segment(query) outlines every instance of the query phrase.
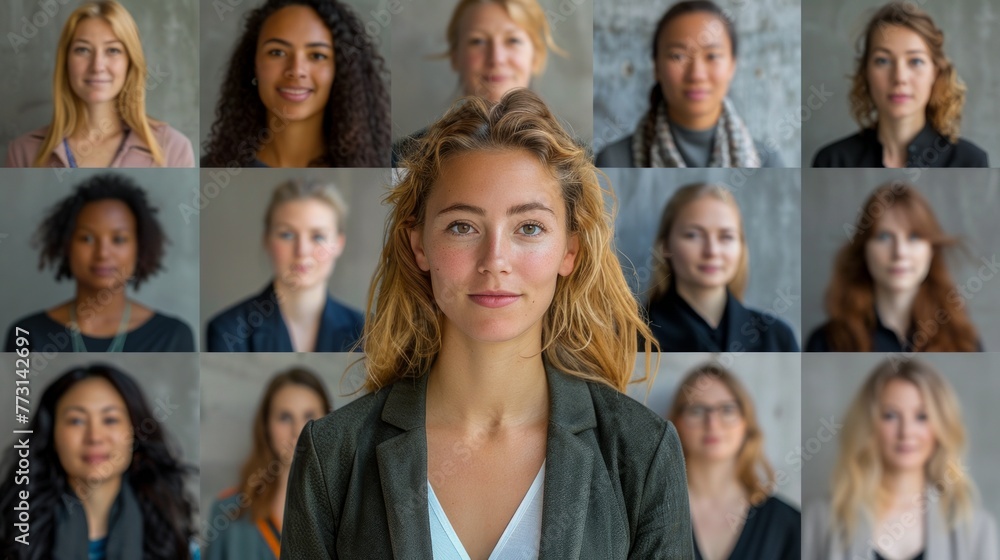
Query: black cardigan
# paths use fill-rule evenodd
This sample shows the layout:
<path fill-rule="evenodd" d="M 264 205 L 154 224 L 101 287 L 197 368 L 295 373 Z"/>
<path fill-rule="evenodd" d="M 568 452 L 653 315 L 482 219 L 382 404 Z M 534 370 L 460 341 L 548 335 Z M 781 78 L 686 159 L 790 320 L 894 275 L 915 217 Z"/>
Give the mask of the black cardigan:
<path fill-rule="evenodd" d="M 953 144 L 933 129 L 929 122 L 909 145 L 906 168 L 961 168 L 988 167 L 988 157 L 985 151 L 969 141 L 962 139 Z M 844 167 L 883 168 L 883 147 L 874 128 L 869 128 L 825 146 L 816 154 L 812 167 Z"/>
<path fill-rule="evenodd" d="M 728 560 L 755 560 L 759 559 L 778 560 L 799 560 L 801 556 L 801 513 L 796 509 L 773 495 L 764 502 L 748 509 L 745 522 Z M 695 560 L 703 560 L 695 538 Z"/>
<path fill-rule="evenodd" d="M 671 287 L 666 294 L 648 305 L 647 312 L 653 334 L 660 344 L 660 351 L 668 352 L 800 352 L 799 346 L 791 327 L 776 315 L 745 308 L 737 299 L 727 292 L 726 308 L 718 326 L 714 329 Z M 639 350 L 643 350 L 644 340 L 639 340 Z"/>

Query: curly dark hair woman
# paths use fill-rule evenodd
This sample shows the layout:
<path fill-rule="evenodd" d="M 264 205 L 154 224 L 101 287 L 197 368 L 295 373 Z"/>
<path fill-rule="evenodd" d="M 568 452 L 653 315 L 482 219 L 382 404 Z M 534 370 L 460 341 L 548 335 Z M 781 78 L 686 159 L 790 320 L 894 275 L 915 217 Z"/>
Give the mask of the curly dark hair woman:
<path fill-rule="evenodd" d="M 158 210 L 150 204 L 145 191 L 130 178 L 116 174 L 101 174 L 93 177 L 78 185 L 74 193 L 53 206 L 35 234 L 35 241 L 40 247 L 39 269 L 51 267 L 56 269 L 56 280 L 73 277 L 70 267 L 68 247 L 77 225 L 77 219 L 83 207 L 89 203 L 102 200 L 119 200 L 125 204 L 135 217 L 137 233 L 138 253 L 135 271 L 130 281 L 136 289 L 143 282 L 161 270 L 167 237 L 155 216 Z"/>
<path fill-rule="evenodd" d="M 191 559 L 196 531 L 192 518 L 196 504 L 185 488 L 185 478 L 197 470 L 181 461 L 168 434 L 156 418 L 139 385 L 131 376 L 107 364 L 95 364 L 68 370 L 47 387 L 40 400 L 31 426 L 30 455 L 27 459 L 29 476 L 19 483 L 14 482 L 19 460 L 14 448 L 7 453 L 0 497 L 3 520 L 0 532 L 3 559 L 32 560 L 55 558 L 87 558 L 88 550 L 105 550 L 107 558 L 140 558 L 144 560 Z M 26 490 L 30 499 L 30 534 L 28 547 L 15 540 L 16 506 Z"/>
<path fill-rule="evenodd" d="M 4 351 L 14 351 L 18 333 L 28 331 L 22 335 L 31 351 L 64 352 L 191 352 L 195 350 L 192 330 L 182 320 L 160 313 L 129 298 L 127 288 L 129 284 L 136 288 L 161 270 L 167 238 L 145 191 L 128 177 L 115 174 L 100 174 L 85 180 L 67 197 L 57 202 L 49 211 L 36 232 L 34 241 L 40 248 L 39 269 L 54 268 L 56 280 L 69 279 L 75 283 L 75 293 L 71 299 L 15 321 L 8 332 Z"/>
<path fill-rule="evenodd" d="M 348 6 L 338 0 L 269 0 L 247 14 L 243 33 L 231 57 L 216 108 L 216 118 L 205 146 L 204 167 L 242 166 L 247 167 L 388 167 L 391 144 L 390 102 L 386 80 L 388 71 L 360 20 Z"/>

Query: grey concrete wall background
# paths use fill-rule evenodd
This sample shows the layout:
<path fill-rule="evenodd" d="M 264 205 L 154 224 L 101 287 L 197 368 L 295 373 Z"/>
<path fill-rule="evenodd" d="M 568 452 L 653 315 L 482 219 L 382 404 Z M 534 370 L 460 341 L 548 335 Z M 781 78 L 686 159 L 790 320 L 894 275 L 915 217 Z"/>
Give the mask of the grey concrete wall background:
<path fill-rule="evenodd" d="M 802 96 L 800 91 L 801 53 L 800 0 L 718 0 L 717 4 L 729 12 L 736 26 L 739 45 L 736 73 L 730 87 L 729 96 L 754 137 L 765 144 L 774 143 L 786 167 L 800 167 L 801 145 L 801 110 Z M 594 15 L 594 152 L 622 137 L 631 134 L 649 106 L 649 92 L 655 81 L 651 50 L 655 27 L 660 18 L 677 0 L 596 0 Z"/>
<path fill-rule="evenodd" d="M 393 139 L 411 134 L 435 121 L 461 95 L 457 74 L 451 70 L 449 59 L 435 56 L 447 52 L 446 27 L 458 0 L 399 0 L 402 6 L 397 14 L 392 16 L 392 59 Z M 531 80 L 531 89 L 540 94 L 553 112 L 574 136 L 589 142 L 593 133 L 592 93 L 593 89 L 593 4 L 591 0 L 539 0 L 539 4 L 545 9 L 555 42 L 569 56 L 563 57 L 550 52 L 544 74 Z"/>
<path fill-rule="evenodd" d="M 201 234 L 201 324 L 205 324 L 216 313 L 250 296 L 258 294 L 273 276 L 269 258 L 263 245 L 264 219 L 266 208 L 275 187 L 282 182 L 295 177 L 307 177 L 330 181 L 337 186 L 349 208 L 346 224 L 346 247 L 335 266 L 329 285 L 331 294 L 337 299 L 362 312 L 367 302 L 367 294 L 383 243 L 383 228 L 389 207 L 381 205 L 381 199 L 386 195 L 390 177 L 388 170 L 370 169 L 243 169 L 240 174 L 231 178 L 231 183 L 212 198 L 200 213 Z M 210 184 L 218 184 L 224 170 L 202 170 L 202 192 L 215 192 Z"/>
<path fill-rule="evenodd" d="M 808 38 L 802 48 L 801 88 L 803 93 L 805 122 L 802 137 L 803 167 L 809 167 L 818 150 L 826 144 L 857 132 L 860 126 L 852 118 L 849 107 L 850 77 L 855 69 L 855 42 L 875 10 L 885 4 L 887 0 L 846 0 L 838 2 L 828 2 L 821 0 L 804 0 L 802 12 L 802 35 Z M 996 22 L 998 16 L 996 3 L 976 0 L 915 0 L 909 3 L 918 6 L 929 13 L 945 36 L 944 50 L 968 88 L 960 136 L 978 145 L 990 155 L 991 167 L 1000 166 L 1000 131 L 996 126 L 1000 119 L 1000 108 L 995 100 L 995 93 L 1000 81 L 1000 69 L 993 54 L 1000 50 L 1000 35 Z"/>
<path fill-rule="evenodd" d="M 212 354 L 204 353 L 200 355 L 201 371 L 201 508 L 205 520 L 212 502 L 222 491 L 238 484 L 239 469 L 251 450 L 253 419 L 267 384 L 274 375 L 293 366 L 300 366 L 311 370 L 323 380 L 335 410 L 359 397 L 361 393 L 350 395 L 360 386 L 363 379 L 356 368 L 345 374 L 349 365 L 359 358 L 360 354 L 335 353 L 327 354 L 303 353 Z"/>
<path fill-rule="evenodd" d="M 864 201 L 877 186 L 893 180 L 906 180 L 914 184 L 932 205 L 938 220 L 946 232 L 961 239 L 965 249 L 950 250 L 949 269 L 957 286 L 965 286 L 970 296 L 967 308 L 973 322 L 978 329 L 983 347 L 989 352 L 1000 349 L 1000 276 L 986 267 L 981 277 L 980 268 L 1000 255 L 1000 224 L 996 219 L 996 209 L 1000 203 L 1000 171 L 965 169 L 943 170 L 803 169 L 802 182 L 807 185 L 802 202 L 803 235 L 802 240 L 802 316 L 805 338 L 826 320 L 824 298 L 830 280 L 835 254 L 848 239 L 847 227 L 855 224 Z"/>
<path fill-rule="evenodd" d="M 195 154 L 203 154 L 201 146 L 207 139 L 212 125 L 215 120 L 215 109 L 229 60 L 243 31 L 244 19 L 248 12 L 264 4 L 264 0 L 225 0 L 216 2 L 204 0 L 200 3 L 200 19 L 202 23 L 200 37 L 200 106 L 201 132 L 195 147 Z M 385 60 L 388 69 L 389 26 L 381 23 L 389 2 L 394 0 L 341 0 L 352 8 L 366 29 L 368 36 L 373 38 L 377 50 Z"/>
<path fill-rule="evenodd" d="M 0 64 L 8 83 L 17 85 L 6 88 L 0 122 L 0 154 L 6 154 L 8 143 L 16 137 L 49 124 L 52 117 L 52 83 L 57 45 L 62 28 L 69 15 L 83 2 L 78 0 L 9 0 L 0 7 L 0 30 L 6 40 L 0 41 Z M 169 2 L 151 2 L 140 0 L 118 0 L 130 12 L 138 27 L 148 70 L 146 102 L 148 116 L 166 122 L 186 136 L 196 147 L 199 136 L 199 119 L 196 107 L 199 102 L 198 62 L 199 58 L 197 0 L 173 0 Z M 11 38 L 11 33 L 23 38 L 26 42 Z"/>
<path fill-rule="evenodd" d="M 708 362 L 720 363 L 736 375 L 750 394 L 756 408 L 757 419 L 764 437 L 765 454 L 775 471 L 777 484 L 776 493 L 797 508 L 802 502 L 802 474 L 795 460 L 795 451 L 801 439 L 801 420 L 802 416 L 800 355 L 796 353 L 754 353 L 714 355 L 709 353 L 667 353 L 662 355 L 651 390 L 644 382 L 631 385 L 626 393 L 664 418 L 674 397 L 677 387 L 686 374 L 695 367 Z M 645 370 L 645 357 L 640 354 L 636 361 L 635 376 L 641 376 Z"/>
<path fill-rule="evenodd" d="M 60 353 L 48 360 L 34 352 L 31 358 L 31 372 L 29 376 L 29 416 L 32 420 L 45 390 L 54 380 L 71 369 L 97 363 L 109 364 L 127 373 L 140 385 L 155 418 L 159 420 L 169 435 L 176 451 L 184 462 L 198 468 L 200 464 L 200 394 L 198 361 L 196 353 L 152 353 L 83 355 L 70 353 Z M 5 405 L 5 413 L 0 418 L 0 442 L 5 455 L 15 441 L 11 430 L 27 428 L 15 422 L 12 403 Z M 0 371 L 4 381 L 4 393 L 13 399 L 15 353 L 2 353 Z M 192 496 L 197 498 L 200 492 L 199 475 L 198 472 L 187 479 L 187 487 Z"/>
<path fill-rule="evenodd" d="M 31 239 L 50 207 L 73 191 L 75 187 L 88 178 L 109 171 L 85 169 L 61 170 L 8 169 L 0 171 L 0 223 L 7 236 L 0 239 L 0 269 L 4 273 L 3 285 L 5 289 L 0 292 L 0 322 L 5 333 L 13 321 L 71 299 L 76 291 L 72 280 L 55 281 L 55 273 L 50 268 L 40 272 L 37 268 L 39 252 L 31 246 Z M 123 169 L 110 172 L 129 177 L 147 192 L 150 203 L 159 209 L 157 216 L 169 240 L 162 263 L 164 269 L 141 285 L 138 291 L 130 288 L 128 297 L 165 314 L 180 318 L 191 328 L 196 341 L 200 340 L 198 314 L 198 253 L 199 231 L 197 222 L 186 223 L 178 206 L 191 203 L 191 193 L 197 189 L 198 171 L 191 169 L 153 169 L 137 170 Z"/>
<path fill-rule="evenodd" d="M 775 314 L 792 326 L 798 340 L 802 345 L 800 266 L 801 262 L 800 241 L 801 222 L 799 213 L 801 192 L 798 170 L 763 169 L 759 170 L 681 169 L 606 169 L 619 204 L 615 227 L 615 241 L 626 278 L 644 304 L 651 281 L 654 262 L 653 246 L 663 209 L 669 199 L 680 186 L 696 182 L 715 182 L 729 186 L 738 202 L 744 222 L 750 259 L 749 283 L 744 298 L 744 305 Z"/>
<path fill-rule="evenodd" d="M 803 466 L 803 502 L 806 506 L 829 495 L 831 478 L 836 461 L 840 434 L 831 440 L 829 426 L 843 423 L 847 409 L 866 378 L 883 359 L 899 359 L 900 355 L 878 354 L 805 354 L 802 358 L 802 411 L 802 444 L 800 459 Z M 1000 416 L 995 403 L 1000 387 L 1000 354 L 928 354 L 921 357 L 946 377 L 956 392 L 965 426 L 967 439 L 966 471 L 977 486 L 983 506 L 995 519 L 1000 512 L 1000 473 L 996 468 L 1000 457 L 995 431 Z"/>

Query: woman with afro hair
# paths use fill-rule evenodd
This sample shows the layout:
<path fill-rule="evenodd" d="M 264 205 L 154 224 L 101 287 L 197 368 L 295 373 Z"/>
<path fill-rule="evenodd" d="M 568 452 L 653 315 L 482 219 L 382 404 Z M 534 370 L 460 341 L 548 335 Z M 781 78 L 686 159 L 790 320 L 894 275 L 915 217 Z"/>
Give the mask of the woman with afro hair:
<path fill-rule="evenodd" d="M 389 93 L 385 82 L 388 72 L 358 17 L 340 0 L 268 0 L 264 5 L 247 13 L 243 32 L 230 59 L 216 107 L 216 117 L 206 142 L 202 167 L 388 167 L 391 142 Z"/>
<path fill-rule="evenodd" d="M 127 287 L 131 284 L 135 289 L 162 270 L 167 237 L 144 190 L 126 176 L 115 174 L 99 174 L 86 180 L 77 186 L 73 193 L 54 204 L 37 230 L 35 241 L 40 250 L 39 268 L 54 268 L 56 280 L 69 279 L 75 283 L 75 293 L 69 300 L 15 321 L 8 331 L 5 351 L 12 352 L 25 345 L 17 344 L 19 336 L 25 338 L 31 352 L 193 352 L 195 348 L 191 328 L 178 318 L 161 313 L 129 298 Z"/>

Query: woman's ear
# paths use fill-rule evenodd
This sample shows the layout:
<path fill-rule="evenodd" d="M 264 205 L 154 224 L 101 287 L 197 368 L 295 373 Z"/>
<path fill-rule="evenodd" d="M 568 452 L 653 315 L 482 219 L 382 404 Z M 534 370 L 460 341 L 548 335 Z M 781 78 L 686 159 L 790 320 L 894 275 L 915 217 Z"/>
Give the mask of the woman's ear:
<path fill-rule="evenodd" d="M 419 226 L 412 226 L 409 230 L 410 243 L 411 249 L 414 255 L 416 263 L 421 270 L 428 273 L 430 269 L 423 246 L 422 231 Z"/>
<path fill-rule="evenodd" d="M 569 236 L 567 244 L 567 250 L 559 269 L 559 275 L 565 277 L 572 273 L 575 267 L 575 259 L 579 250 L 579 235 L 575 233 Z"/>

